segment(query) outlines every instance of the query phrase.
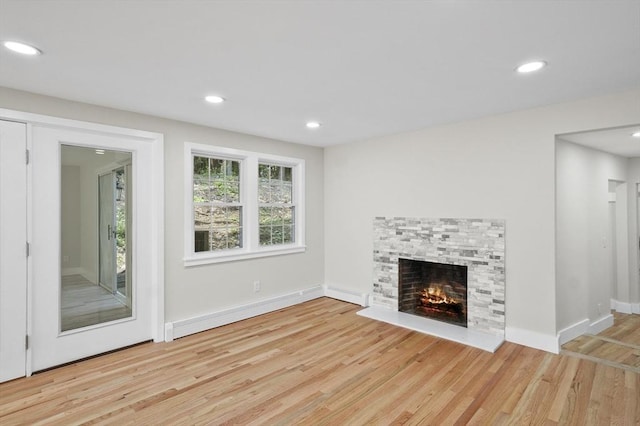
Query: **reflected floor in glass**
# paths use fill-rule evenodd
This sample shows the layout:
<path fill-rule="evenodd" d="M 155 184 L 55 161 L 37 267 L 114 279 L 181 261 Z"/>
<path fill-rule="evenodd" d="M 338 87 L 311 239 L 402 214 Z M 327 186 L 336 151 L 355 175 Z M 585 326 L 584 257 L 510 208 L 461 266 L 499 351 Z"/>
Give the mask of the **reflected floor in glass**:
<path fill-rule="evenodd" d="M 62 331 L 65 331 L 129 317 L 131 316 L 131 309 L 117 299 L 114 295 L 80 275 L 62 276 Z"/>

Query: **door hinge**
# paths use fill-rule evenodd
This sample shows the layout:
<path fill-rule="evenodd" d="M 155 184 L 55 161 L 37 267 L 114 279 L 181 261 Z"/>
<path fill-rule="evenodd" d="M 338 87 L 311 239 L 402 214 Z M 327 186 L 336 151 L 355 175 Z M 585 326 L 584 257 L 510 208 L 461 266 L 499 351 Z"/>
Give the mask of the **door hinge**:
<path fill-rule="evenodd" d="M 30 244 L 28 241 L 26 244 L 26 256 L 29 257 L 30 255 Z"/>
<path fill-rule="evenodd" d="M 30 161 L 30 152 L 27 148 L 27 150 L 25 150 L 26 158 L 26 164 L 28 165 Z"/>
<path fill-rule="evenodd" d="M 29 337 L 27 334 L 25 337 L 25 349 L 28 350 L 29 348 Z"/>

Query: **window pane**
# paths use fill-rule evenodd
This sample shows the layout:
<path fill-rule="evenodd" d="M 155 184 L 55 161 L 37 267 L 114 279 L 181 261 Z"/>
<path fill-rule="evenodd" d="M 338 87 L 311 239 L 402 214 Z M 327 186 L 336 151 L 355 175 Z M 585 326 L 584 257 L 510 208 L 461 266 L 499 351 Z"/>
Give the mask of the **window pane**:
<path fill-rule="evenodd" d="M 215 251 L 216 250 L 222 250 L 227 248 L 227 232 L 226 228 L 222 228 L 214 227 L 210 233 L 211 242 L 210 240 L 211 250 Z"/>
<path fill-rule="evenodd" d="M 207 178 L 194 177 L 193 194 L 193 201 L 196 203 L 200 203 L 209 201 L 209 182 Z"/>
<path fill-rule="evenodd" d="M 205 179 L 203 180 L 208 180 L 209 172 L 209 159 L 205 157 L 194 156 L 194 178 Z"/>
<path fill-rule="evenodd" d="M 281 181 L 272 181 L 272 184 L 270 185 L 271 195 L 271 202 L 274 203 L 283 203 L 284 201 L 283 191 L 283 187 L 280 182 Z"/>
<path fill-rule="evenodd" d="M 292 182 L 292 168 L 290 167 L 284 167 L 283 174 L 283 180 L 286 182 Z"/>
<path fill-rule="evenodd" d="M 282 226 L 273 226 L 272 229 L 272 244 L 282 244 L 283 242 L 283 230 Z"/>
<path fill-rule="evenodd" d="M 293 198 L 292 193 L 293 195 L 293 187 L 291 183 L 284 183 L 281 188 L 282 194 L 282 202 L 287 203 L 292 203 Z"/>
<path fill-rule="evenodd" d="M 240 164 L 238 161 L 234 161 L 228 160 L 231 164 L 229 176 L 233 177 L 237 180 L 239 180 L 240 172 Z"/>
<path fill-rule="evenodd" d="M 259 183 L 258 192 L 259 202 L 262 203 L 270 203 L 271 201 L 271 195 L 270 186 L 268 182 L 268 179 L 260 179 Z"/>
<path fill-rule="evenodd" d="M 226 209 L 226 222 L 228 226 L 230 226 L 237 227 L 242 226 L 241 219 L 241 207 L 229 207 L 224 209 Z"/>
<path fill-rule="evenodd" d="M 210 251 L 209 238 L 209 231 L 195 231 L 194 241 L 195 245 L 194 250 L 195 252 Z"/>
<path fill-rule="evenodd" d="M 211 227 L 211 208 L 208 206 L 196 206 L 194 209 L 194 226 L 196 231 L 207 230 Z"/>
<path fill-rule="evenodd" d="M 270 165 L 270 178 L 273 180 L 277 180 L 281 179 L 280 175 L 281 171 L 281 167 L 272 165 L 271 167 Z"/>
<path fill-rule="evenodd" d="M 269 245 L 272 243 L 271 240 L 271 227 L 269 226 L 260 226 L 260 233 L 259 237 L 260 241 L 260 245 Z"/>
<path fill-rule="evenodd" d="M 241 228 L 239 227 L 231 227 L 228 229 L 227 240 L 227 248 L 233 249 L 234 248 L 240 248 L 241 246 Z"/>
<path fill-rule="evenodd" d="M 283 242 L 286 243 L 293 243 L 294 241 L 294 236 L 293 225 L 285 225 L 283 228 Z"/>
<path fill-rule="evenodd" d="M 225 186 L 226 202 L 240 202 L 240 186 L 239 181 L 234 179 L 230 179 L 225 181 Z"/>
<path fill-rule="evenodd" d="M 258 174 L 260 179 L 264 179 L 268 180 L 269 178 L 270 172 L 269 174 L 270 169 L 268 165 L 264 164 L 259 164 Z"/>
<path fill-rule="evenodd" d="M 224 176 L 224 160 L 218 159 L 210 158 L 210 168 L 211 178 L 214 179 L 219 179 Z"/>
<path fill-rule="evenodd" d="M 283 223 L 284 213 L 285 209 L 280 207 L 274 207 L 272 212 L 272 216 L 273 218 L 272 222 L 274 225 L 281 226 Z"/>
<path fill-rule="evenodd" d="M 294 222 L 294 207 L 285 207 L 287 208 L 283 208 L 283 221 L 284 225 L 290 225 L 292 226 Z"/>
<path fill-rule="evenodd" d="M 271 225 L 272 221 L 272 208 L 270 207 L 262 207 L 260 208 L 259 209 L 259 222 L 261 226 L 264 225 Z"/>
<path fill-rule="evenodd" d="M 224 184 L 222 180 L 217 179 L 209 182 L 210 194 L 210 198 L 206 201 L 213 202 L 225 202 L 225 189 Z"/>

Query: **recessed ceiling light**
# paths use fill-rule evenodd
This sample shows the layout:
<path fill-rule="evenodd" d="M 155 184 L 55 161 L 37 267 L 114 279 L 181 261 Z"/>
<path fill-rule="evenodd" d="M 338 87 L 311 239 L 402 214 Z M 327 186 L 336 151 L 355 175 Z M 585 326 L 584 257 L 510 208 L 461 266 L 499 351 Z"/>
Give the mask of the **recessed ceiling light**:
<path fill-rule="evenodd" d="M 95 153 L 98 155 L 104 155 L 105 153 L 106 152 L 102 149 L 95 149 Z"/>
<path fill-rule="evenodd" d="M 520 73 L 528 73 L 537 71 L 545 67 L 548 64 L 544 61 L 533 61 L 521 65 L 516 68 L 516 71 Z"/>
<path fill-rule="evenodd" d="M 6 41 L 2 44 L 8 49 L 21 54 L 28 55 L 38 55 L 42 54 L 42 51 L 35 47 L 30 45 L 19 42 L 13 41 Z"/>
<path fill-rule="evenodd" d="M 208 95 L 210 96 L 206 96 L 205 99 L 207 102 L 215 104 L 219 104 L 225 101 L 225 99 L 219 96 L 215 95 Z"/>
<path fill-rule="evenodd" d="M 315 121 L 310 121 L 306 123 L 306 127 L 311 129 L 315 129 L 320 127 L 321 125 L 319 122 Z"/>
<path fill-rule="evenodd" d="M 630 135 L 635 138 L 640 138 L 640 131 L 637 131 L 633 133 Z"/>

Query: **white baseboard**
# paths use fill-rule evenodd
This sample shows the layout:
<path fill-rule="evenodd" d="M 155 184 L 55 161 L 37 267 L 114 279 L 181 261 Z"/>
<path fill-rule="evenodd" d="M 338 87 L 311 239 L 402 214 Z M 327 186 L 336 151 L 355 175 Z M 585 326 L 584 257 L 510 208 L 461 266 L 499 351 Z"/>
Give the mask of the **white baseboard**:
<path fill-rule="evenodd" d="M 84 268 L 80 267 L 68 267 L 66 268 L 62 268 L 61 273 L 62 276 L 78 275 L 82 275 L 83 276 L 87 275 L 87 271 Z"/>
<path fill-rule="evenodd" d="M 613 325 L 614 321 L 613 315 L 607 313 L 607 315 L 591 323 L 590 324 L 589 319 L 585 319 L 574 324 L 562 330 L 558 334 L 558 345 L 560 346 L 584 334 L 597 334 L 605 330 Z"/>
<path fill-rule="evenodd" d="M 171 341 L 178 338 L 235 322 L 271 312 L 301 303 L 324 296 L 324 290 L 322 286 L 317 286 L 311 288 L 254 302 L 244 305 L 238 306 L 183 320 L 167 323 L 165 325 L 165 341 Z"/>
<path fill-rule="evenodd" d="M 611 309 L 621 313 L 630 314 L 640 314 L 640 303 L 630 303 L 618 301 L 614 299 L 611 299 Z"/>
<path fill-rule="evenodd" d="M 357 304 L 364 307 L 368 307 L 369 293 L 361 293 L 350 290 L 341 289 L 325 284 L 323 287 L 324 292 L 324 296 L 332 298 L 354 304 Z"/>
<path fill-rule="evenodd" d="M 522 329 L 507 326 L 505 329 L 505 337 L 507 341 L 553 353 L 558 355 L 560 347 L 557 336 L 554 336 Z"/>
<path fill-rule="evenodd" d="M 62 268 L 61 273 L 62 276 L 80 275 L 87 280 L 93 283 L 97 282 L 96 281 L 95 273 L 91 272 L 85 268 L 81 267 L 71 267 L 69 268 Z"/>
<path fill-rule="evenodd" d="M 590 326 L 589 319 L 584 319 L 562 330 L 558 334 L 558 345 L 560 346 L 580 336 L 589 332 Z"/>
<path fill-rule="evenodd" d="M 614 325 L 614 318 L 612 314 L 609 314 L 595 321 L 589 325 L 588 333 L 593 334 L 597 334 Z"/>

